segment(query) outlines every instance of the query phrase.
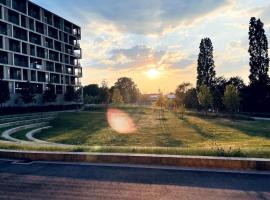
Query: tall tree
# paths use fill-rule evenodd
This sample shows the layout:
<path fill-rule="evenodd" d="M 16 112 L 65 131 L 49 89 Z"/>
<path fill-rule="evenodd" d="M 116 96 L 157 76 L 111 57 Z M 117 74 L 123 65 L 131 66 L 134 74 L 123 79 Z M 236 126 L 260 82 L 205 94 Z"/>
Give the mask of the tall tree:
<path fill-rule="evenodd" d="M 250 55 L 250 73 L 249 77 L 251 85 L 252 84 L 260 83 L 262 84 L 266 84 L 269 78 L 268 75 L 269 64 L 268 51 L 268 43 L 267 38 L 265 34 L 264 25 L 261 21 L 260 19 L 256 19 L 255 17 L 250 18 L 249 35 L 249 49 L 248 51 Z"/>
<path fill-rule="evenodd" d="M 122 97 L 123 97 L 124 103 L 133 103 L 137 102 L 138 99 L 140 94 L 139 90 L 136 85 L 131 78 L 126 77 L 122 77 L 121 79 L 120 77 L 114 85 L 114 87 L 119 89 Z"/>
<path fill-rule="evenodd" d="M 226 87 L 226 82 L 227 82 L 225 78 L 223 77 L 216 77 L 214 81 L 214 85 L 212 89 L 213 97 L 213 107 L 216 112 L 218 112 L 223 109 L 224 106 L 222 100 Z"/>
<path fill-rule="evenodd" d="M 188 90 L 187 91 L 184 98 L 184 104 L 186 108 L 190 108 L 193 109 L 198 108 L 199 102 L 198 104 L 197 92 L 195 88 L 192 88 Z"/>
<path fill-rule="evenodd" d="M 203 85 L 205 85 L 210 88 L 213 86 L 216 73 L 214 68 L 215 66 L 213 56 L 213 46 L 211 41 L 210 38 L 203 38 L 201 41 L 199 49 L 200 49 L 199 56 L 198 56 L 197 75 L 197 89 L 198 89 Z"/>

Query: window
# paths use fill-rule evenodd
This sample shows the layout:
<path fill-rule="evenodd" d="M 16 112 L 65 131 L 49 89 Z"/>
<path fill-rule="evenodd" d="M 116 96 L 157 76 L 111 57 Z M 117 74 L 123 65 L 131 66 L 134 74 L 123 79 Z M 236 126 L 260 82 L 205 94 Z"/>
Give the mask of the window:
<path fill-rule="evenodd" d="M 40 71 L 37 72 L 38 76 L 38 82 L 46 82 L 46 77 L 45 72 L 38 72 Z"/>
<path fill-rule="evenodd" d="M 13 30 L 13 35 L 15 38 L 20 39 L 26 41 L 28 40 L 27 31 L 21 28 L 15 27 L 14 25 Z"/>
<path fill-rule="evenodd" d="M 21 80 L 21 69 L 12 67 L 10 67 L 10 79 Z"/>
<path fill-rule="evenodd" d="M 52 14 L 49 12 L 45 10 L 44 9 L 44 14 L 43 21 L 48 24 L 52 25 Z"/>
<path fill-rule="evenodd" d="M 36 81 L 37 80 L 36 77 L 36 71 L 32 70 L 31 71 L 31 81 Z"/>
<path fill-rule="evenodd" d="M 48 29 L 48 35 L 53 38 L 58 39 L 58 33 L 57 29 L 50 27 Z"/>
<path fill-rule="evenodd" d="M 28 70 L 27 69 L 23 69 L 23 80 L 28 80 Z"/>
<path fill-rule="evenodd" d="M 59 61 L 59 56 L 58 52 L 53 51 L 49 51 L 49 59 L 55 61 Z"/>
<path fill-rule="evenodd" d="M 26 0 L 15 0 L 11 1 L 14 2 L 12 4 L 12 8 L 16 10 L 21 12 L 26 13 Z"/>
<path fill-rule="evenodd" d="M 61 18 L 55 15 L 54 16 L 54 27 L 58 28 L 59 29 L 63 28 L 61 26 Z"/>
<path fill-rule="evenodd" d="M 35 5 L 30 2 L 28 2 L 28 12 L 29 16 L 30 16 L 39 20 L 40 20 L 40 9 L 39 7 Z"/>
<path fill-rule="evenodd" d="M 34 21 L 33 19 L 29 18 L 29 28 L 34 31 L 35 30 Z"/>
<path fill-rule="evenodd" d="M 27 67 L 28 67 L 28 58 L 29 57 L 25 56 L 14 54 L 14 63 L 16 66 Z"/>
<path fill-rule="evenodd" d="M 8 53 L 3 51 L 0 51 L 0 63 L 4 64 L 8 64 Z"/>
<path fill-rule="evenodd" d="M 15 24 L 19 25 L 19 14 L 11 10 L 8 10 L 8 21 Z"/>
<path fill-rule="evenodd" d="M 28 45 L 26 43 L 22 42 L 22 53 L 24 54 L 28 54 Z"/>
<path fill-rule="evenodd" d="M 0 22 L 0 34 L 7 35 L 7 24 L 3 22 Z"/>
<path fill-rule="evenodd" d="M 45 47 L 47 47 L 53 49 L 53 40 L 49 38 L 45 38 Z"/>
<path fill-rule="evenodd" d="M 37 47 L 37 57 L 44 58 L 45 58 L 45 49 L 40 47 Z"/>
<path fill-rule="evenodd" d="M 30 42 L 38 45 L 41 45 L 41 36 L 37 34 L 30 32 L 29 36 L 30 38 Z"/>
<path fill-rule="evenodd" d="M 4 37 L 0 36 L 0 48 L 3 49 L 3 38 Z"/>
<path fill-rule="evenodd" d="M 35 46 L 34 45 L 30 45 L 30 55 L 35 56 L 36 54 L 35 50 Z"/>
<path fill-rule="evenodd" d="M 54 63 L 52 62 L 46 61 L 46 70 L 49 71 L 54 71 Z"/>
<path fill-rule="evenodd" d="M 26 22 L 27 18 L 25 16 L 21 15 L 21 25 L 22 27 L 27 28 L 27 23 Z"/>
<path fill-rule="evenodd" d="M 6 5 L 7 5 L 6 0 L 0 0 L 0 3 Z"/>
<path fill-rule="evenodd" d="M 55 66 L 55 71 L 61 73 L 62 73 L 62 65 L 58 63 L 56 63 Z"/>
<path fill-rule="evenodd" d="M 61 51 L 61 42 L 55 41 L 54 45 L 55 43 L 55 50 Z"/>
<path fill-rule="evenodd" d="M 0 79 L 3 79 L 4 77 L 4 66 L 1 66 L 0 64 Z"/>
<path fill-rule="evenodd" d="M 41 22 L 36 21 L 36 31 L 39 33 L 44 34 L 44 24 L 40 23 Z"/>
<path fill-rule="evenodd" d="M 20 52 L 20 42 L 16 40 L 10 39 L 9 40 L 9 50 L 15 52 Z"/>
<path fill-rule="evenodd" d="M 59 94 L 63 94 L 63 86 L 59 85 L 56 85 L 56 93 Z"/>

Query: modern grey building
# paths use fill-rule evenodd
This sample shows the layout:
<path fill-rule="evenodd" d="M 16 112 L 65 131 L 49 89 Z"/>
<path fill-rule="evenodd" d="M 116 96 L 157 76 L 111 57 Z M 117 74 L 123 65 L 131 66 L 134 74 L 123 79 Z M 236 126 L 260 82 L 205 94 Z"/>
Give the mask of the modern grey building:
<path fill-rule="evenodd" d="M 10 96 L 16 96 L 22 89 L 23 83 L 29 81 L 35 89 L 35 93 L 41 94 L 45 91 L 48 84 L 50 83 L 54 85 L 56 93 L 60 96 L 64 94 L 67 86 L 72 86 L 75 88 L 80 88 L 80 79 L 82 76 L 82 69 L 79 60 L 82 58 L 80 45 L 81 33 L 80 27 L 57 15 L 27 0 L 0 0 L 0 79 L 4 80 L 9 82 L 9 89 L 12 95 Z"/>

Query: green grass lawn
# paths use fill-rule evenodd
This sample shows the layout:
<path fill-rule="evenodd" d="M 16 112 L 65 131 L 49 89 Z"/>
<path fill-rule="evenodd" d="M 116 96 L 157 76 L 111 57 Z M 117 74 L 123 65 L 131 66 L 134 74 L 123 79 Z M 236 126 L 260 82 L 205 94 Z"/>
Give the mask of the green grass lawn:
<path fill-rule="evenodd" d="M 129 134 L 120 134 L 115 131 L 108 125 L 105 112 L 89 112 L 63 113 L 59 114 L 57 118 L 52 121 L 53 129 L 49 129 L 37 134 L 38 138 L 52 142 L 81 145 L 80 149 L 76 150 L 89 151 L 135 152 L 144 153 L 158 153 L 210 155 L 235 156 L 270 157 L 270 125 L 269 121 L 255 121 L 233 120 L 222 118 L 207 118 L 188 115 L 182 120 L 177 114 L 167 111 L 160 118 L 160 111 L 155 109 L 134 107 L 132 108 L 122 108 L 134 121 L 137 127 L 137 131 Z"/>

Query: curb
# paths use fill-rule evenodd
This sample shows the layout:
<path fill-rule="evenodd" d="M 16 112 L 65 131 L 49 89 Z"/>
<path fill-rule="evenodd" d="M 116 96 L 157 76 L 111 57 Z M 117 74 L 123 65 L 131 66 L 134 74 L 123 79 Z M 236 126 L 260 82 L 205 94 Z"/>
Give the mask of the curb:
<path fill-rule="evenodd" d="M 34 161 L 49 161 L 72 162 L 101 163 L 118 164 L 127 164 L 160 166 L 181 167 L 204 169 L 215 169 L 249 171 L 270 171 L 270 159 L 242 158 L 213 157 L 201 156 L 181 156 L 175 155 L 133 154 L 111 153 L 93 153 L 59 152 L 24 151 L 0 150 L 0 158 L 19 159 Z"/>

